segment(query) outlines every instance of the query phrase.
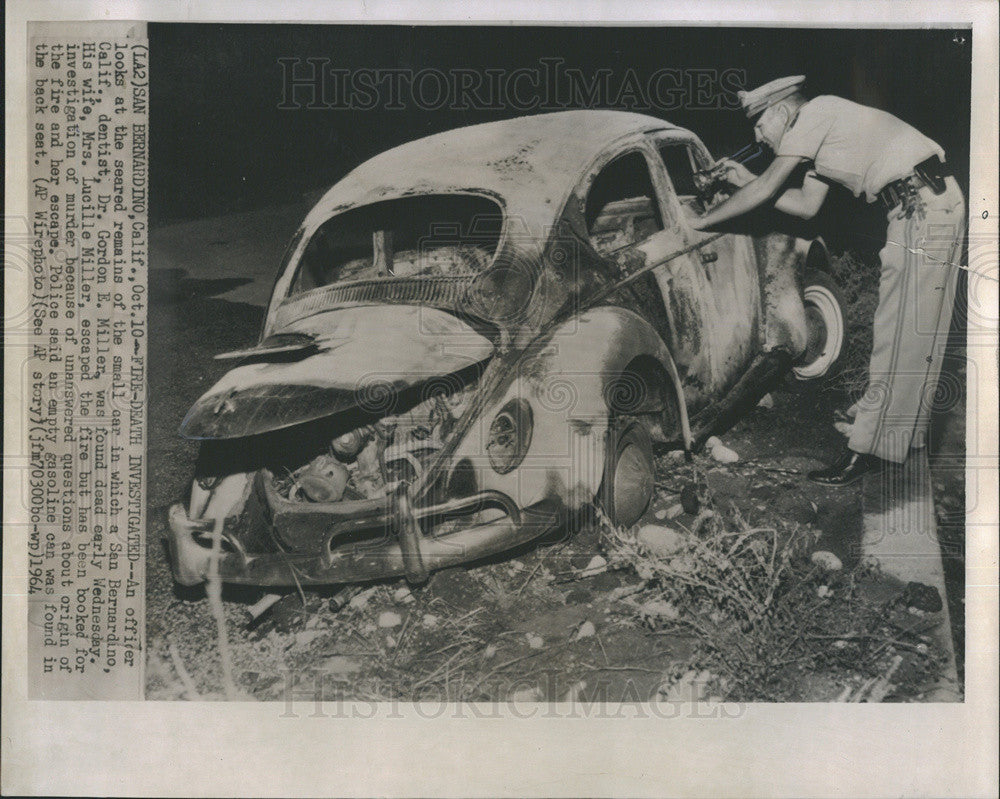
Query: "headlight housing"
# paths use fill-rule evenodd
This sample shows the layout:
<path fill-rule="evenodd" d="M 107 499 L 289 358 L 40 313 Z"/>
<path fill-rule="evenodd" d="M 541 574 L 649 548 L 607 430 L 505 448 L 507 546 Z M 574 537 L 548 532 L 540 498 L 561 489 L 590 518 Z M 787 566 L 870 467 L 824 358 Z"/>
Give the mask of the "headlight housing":
<path fill-rule="evenodd" d="M 506 403 L 496 415 L 490 425 L 486 448 L 491 467 L 499 474 L 506 474 L 518 467 L 526 455 L 531 442 L 533 427 L 533 415 L 529 403 L 521 398 L 515 398 Z"/>

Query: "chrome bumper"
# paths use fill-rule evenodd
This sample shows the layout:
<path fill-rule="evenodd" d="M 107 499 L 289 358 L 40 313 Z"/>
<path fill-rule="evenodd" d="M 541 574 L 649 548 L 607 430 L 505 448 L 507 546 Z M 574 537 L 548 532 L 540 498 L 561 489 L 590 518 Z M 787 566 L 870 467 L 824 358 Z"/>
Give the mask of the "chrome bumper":
<path fill-rule="evenodd" d="M 416 585 L 424 582 L 432 571 L 494 555 L 529 541 L 552 529 L 563 516 L 557 502 L 549 500 L 521 510 L 507 495 L 496 491 L 482 491 L 470 496 L 416 508 L 403 486 L 384 501 L 373 501 L 361 514 L 332 520 L 324 546 L 316 552 L 305 553 L 288 551 L 249 553 L 224 532 L 227 545 L 219 556 L 218 572 L 224 582 L 271 586 L 342 584 L 403 576 Z M 183 505 L 175 503 L 168 512 L 168 541 L 175 580 L 183 585 L 195 585 L 207 580 L 211 548 L 198 540 L 210 536 L 215 522 L 211 519 L 190 519 Z M 419 522 L 471 514 L 491 506 L 502 509 L 505 517 L 439 536 L 426 536 Z M 334 541 L 356 531 L 380 529 L 385 532 L 376 539 L 335 546 Z"/>

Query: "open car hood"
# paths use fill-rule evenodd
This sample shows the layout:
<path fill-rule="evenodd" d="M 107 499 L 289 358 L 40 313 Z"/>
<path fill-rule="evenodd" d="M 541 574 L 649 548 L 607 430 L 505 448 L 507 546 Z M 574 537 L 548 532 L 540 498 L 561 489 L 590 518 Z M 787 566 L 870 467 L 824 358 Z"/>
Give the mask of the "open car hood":
<path fill-rule="evenodd" d="M 256 435 L 329 416 L 351 408 L 382 415 L 391 413 L 397 393 L 469 368 L 493 356 L 494 345 L 470 325 L 441 310 L 419 306 L 377 305 L 340 309 L 310 316 L 286 328 L 274 342 L 264 341 L 260 346 L 228 355 L 247 359 L 229 372 L 191 407 L 179 430 L 183 437 L 198 439 L 224 439 Z"/>

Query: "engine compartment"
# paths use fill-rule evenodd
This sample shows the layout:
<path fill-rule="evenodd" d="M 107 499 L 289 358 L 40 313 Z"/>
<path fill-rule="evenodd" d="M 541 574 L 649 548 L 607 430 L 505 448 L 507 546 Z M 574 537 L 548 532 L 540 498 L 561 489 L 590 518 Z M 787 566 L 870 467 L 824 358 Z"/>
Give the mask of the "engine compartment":
<path fill-rule="evenodd" d="M 300 503 L 333 503 L 343 501 L 380 498 L 389 494 L 403 481 L 411 483 L 420 478 L 433 457 L 440 451 L 475 391 L 476 381 L 461 383 L 456 380 L 450 390 L 436 382 L 421 391 L 416 403 L 409 408 L 335 434 L 326 443 L 325 449 L 296 467 L 274 465 L 273 487 L 284 500 Z"/>

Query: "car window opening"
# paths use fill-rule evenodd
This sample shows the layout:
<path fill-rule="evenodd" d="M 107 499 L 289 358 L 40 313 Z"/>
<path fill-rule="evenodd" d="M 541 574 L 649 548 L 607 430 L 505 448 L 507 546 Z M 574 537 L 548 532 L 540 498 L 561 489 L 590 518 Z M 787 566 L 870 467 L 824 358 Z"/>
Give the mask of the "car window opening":
<path fill-rule="evenodd" d="M 659 147 L 660 155 L 679 201 L 686 213 L 692 212 L 697 215 L 704 213 L 706 209 L 695 178 L 694 166 L 689 147 L 684 143 L 671 143 Z"/>
<path fill-rule="evenodd" d="M 347 211 L 330 218 L 315 231 L 304 251 L 289 293 L 293 295 L 328 285 L 363 280 L 429 276 L 454 276 L 478 274 L 490 264 L 498 246 L 503 220 L 502 210 L 494 200 L 475 195 L 423 195 L 380 202 Z"/>
<path fill-rule="evenodd" d="M 588 194 L 586 205 L 586 224 L 591 243 L 600 254 L 608 255 L 620 249 L 640 243 L 664 227 L 660 210 L 646 160 L 640 152 L 630 152 L 612 161 L 595 178 Z"/>

